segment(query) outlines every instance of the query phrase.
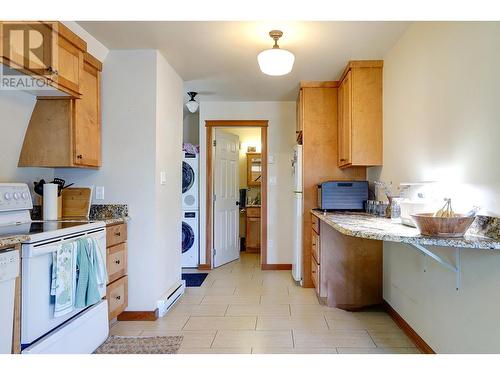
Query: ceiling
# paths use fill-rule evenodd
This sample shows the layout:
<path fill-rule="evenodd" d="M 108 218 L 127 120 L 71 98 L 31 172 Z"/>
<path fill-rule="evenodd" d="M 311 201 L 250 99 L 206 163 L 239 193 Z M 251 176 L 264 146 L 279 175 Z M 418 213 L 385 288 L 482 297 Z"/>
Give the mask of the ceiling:
<path fill-rule="evenodd" d="M 214 22 L 210 21 L 180 22 L 93 21 L 78 23 L 109 49 L 158 49 L 183 79 L 186 91 L 196 91 L 200 93 L 199 99 L 209 101 L 278 101 L 295 100 L 300 80 L 336 80 L 348 61 L 354 59 L 381 59 L 409 26 L 408 22 L 268 22 Z M 277 77 L 266 76 L 260 72 L 257 62 L 257 54 L 264 49 L 271 48 L 273 42 L 267 33 L 272 29 L 280 29 L 285 33 L 279 43 L 282 48 L 288 49 L 295 54 L 295 64 L 291 73 L 285 76 Z"/>

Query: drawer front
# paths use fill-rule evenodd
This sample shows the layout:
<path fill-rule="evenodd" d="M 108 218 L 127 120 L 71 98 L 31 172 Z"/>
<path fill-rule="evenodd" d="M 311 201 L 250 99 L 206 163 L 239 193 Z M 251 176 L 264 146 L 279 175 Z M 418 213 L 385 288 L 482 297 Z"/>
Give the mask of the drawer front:
<path fill-rule="evenodd" d="M 109 316 L 109 320 L 111 320 L 118 316 L 127 307 L 128 303 L 128 278 L 129 277 L 125 276 L 110 284 L 107 288 L 108 312 Z"/>
<path fill-rule="evenodd" d="M 316 263 L 321 264 L 320 259 L 320 236 L 313 230 L 311 234 L 312 239 L 311 240 L 311 245 L 312 255 L 315 259 Z"/>
<path fill-rule="evenodd" d="M 320 234 L 320 222 L 319 218 L 314 215 L 311 214 L 312 218 L 311 220 L 312 224 L 312 229 L 318 234 Z"/>
<path fill-rule="evenodd" d="M 120 243 L 125 242 L 127 239 L 127 225 L 125 224 L 120 224 L 116 225 L 113 225 L 106 228 L 107 229 L 106 246 L 109 247 L 113 246 Z"/>
<path fill-rule="evenodd" d="M 107 248 L 107 263 L 106 261 L 108 276 L 108 283 L 111 283 L 123 276 L 127 273 L 127 243 L 122 243 L 117 245 Z"/>
<path fill-rule="evenodd" d="M 246 209 L 246 213 L 247 217 L 253 217 L 257 218 L 260 217 L 260 208 L 258 207 L 247 207 Z"/>
<path fill-rule="evenodd" d="M 311 260 L 311 273 L 312 281 L 318 295 L 320 295 L 320 281 L 319 283 L 320 277 L 320 265 L 316 263 L 315 259 L 313 257 Z"/>

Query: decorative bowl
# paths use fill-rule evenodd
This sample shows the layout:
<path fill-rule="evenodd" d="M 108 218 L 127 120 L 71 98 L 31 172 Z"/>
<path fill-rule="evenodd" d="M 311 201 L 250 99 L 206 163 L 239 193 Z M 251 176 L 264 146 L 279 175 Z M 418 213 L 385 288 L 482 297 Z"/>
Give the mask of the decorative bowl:
<path fill-rule="evenodd" d="M 432 213 L 411 214 L 411 216 L 415 223 L 421 234 L 425 236 L 442 237 L 451 237 L 455 238 L 459 237 L 463 237 L 465 233 L 474 221 L 476 217 L 473 217 L 457 214 L 453 217 L 434 217 Z"/>

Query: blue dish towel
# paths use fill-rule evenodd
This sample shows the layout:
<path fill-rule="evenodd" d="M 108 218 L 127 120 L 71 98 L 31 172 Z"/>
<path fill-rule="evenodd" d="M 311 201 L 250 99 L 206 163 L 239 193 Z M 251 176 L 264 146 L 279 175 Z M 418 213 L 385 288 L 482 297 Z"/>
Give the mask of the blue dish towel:
<path fill-rule="evenodd" d="M 68 314 L 74 310 L 74 296 L 76 285 L 76 254 L 76 242 L 71 242 L 60 245 L 57 250 L 52 253 L 51 297 L 52 295 L 54 298 L 54 317 L 56 318 Z"/>
<path fill-rule="evenodd" d="M 101 298 L 101 291 L 105 287 L 107 280 L 107 274 L 105 264 L 97 241 L 93 238 L 77 239 L 77 265 L 79 269 L 75 300 L 75 308 L 82 308 L 98 303 Z"/>

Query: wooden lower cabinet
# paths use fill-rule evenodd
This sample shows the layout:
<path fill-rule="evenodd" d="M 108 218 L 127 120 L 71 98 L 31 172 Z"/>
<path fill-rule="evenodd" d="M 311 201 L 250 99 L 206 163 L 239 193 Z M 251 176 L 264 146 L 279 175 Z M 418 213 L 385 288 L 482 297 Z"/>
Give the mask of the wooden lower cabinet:
<path fill-rule="evenodd" d="M 317 296 L 321 298 L 326 298 L 327 294 L 327 276 L 323 270 L 324 256 L 321 247 L 320 225 L 319 220 L 315 215 L 311 215 L 311 224 L 312 222 L 311 231 L 311 279 L 314 287 L 316 291 Z"/>
<path fill-rule="evenodd" d="M 127 243 L 125 242 L 127 238 L 127 223 L 121 224 L 107 225 L 107 241 L 106 262 L 108 277 L 108 281 L 106 297 L 108 301 L 108 317 L 110 321 L 117 317 L 125 310 L 128 305 L 128 288 L 127 265 Z"/>
<path fill-rule="evenodd" d="M 245 241 L 246 245 L 246 251 L 256 253 L 260 252 L 261 242 L 260 228 L 261 224 L 260 211 L 260 207 L 247 207 L 246 210 L 246 237 Z"/>
<path fill-rule="evenodd" d="M 365 239 L 343 235 L 328 224 L 321 221 L 320 226 L 320 256 L 321 260 L 320 267 L 320 293 L 326 298 L 327 306 L 350 310 L 354 310 L 373 305 L 377 305 L 383 303 L 382 286 L 383 246 L 382 241 Z"/>
<path fill-rule="evenodd" d="M 311 272 L 312 282 L 316 291 L 317 295 L 320 295 L 321 292 L 320 287 L 320 265 L 316 262 L 315 258 L 311 259 Z"/>
<path fill-rule="evenodd" d="M 108 316 L 109 320 L 116 318 L 120 313 L 124 311 L 128 304 L 128 276 L 124 276 L 119 279 L 115 281 L 107 286 L 108 312 Z"/>

